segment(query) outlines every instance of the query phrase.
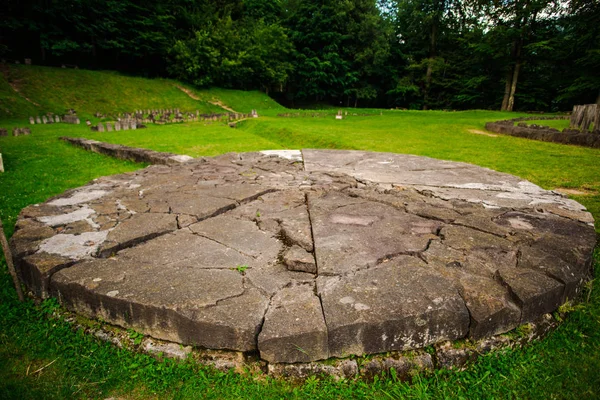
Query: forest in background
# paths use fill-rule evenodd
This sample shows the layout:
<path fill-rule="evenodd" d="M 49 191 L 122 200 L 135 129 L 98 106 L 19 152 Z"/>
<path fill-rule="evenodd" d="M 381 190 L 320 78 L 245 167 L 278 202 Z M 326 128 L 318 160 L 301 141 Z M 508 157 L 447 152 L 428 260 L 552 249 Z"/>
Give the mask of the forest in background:
<path fill-rule="evenodd" d="M 600 103 L 600 1 L 593 0 L 150 0 L 5 0 L 0 12 L 0 58 L 13 62 L 30 58 L 33 64 L 116 70 L 137 75 L 173 77 L 198 86 L 262 90 L 288 106 L 319 104 L 367 107 L 395 107 L 415 109 L 489 109 L 543 111 L 569 111 L 574 104 Z"/>

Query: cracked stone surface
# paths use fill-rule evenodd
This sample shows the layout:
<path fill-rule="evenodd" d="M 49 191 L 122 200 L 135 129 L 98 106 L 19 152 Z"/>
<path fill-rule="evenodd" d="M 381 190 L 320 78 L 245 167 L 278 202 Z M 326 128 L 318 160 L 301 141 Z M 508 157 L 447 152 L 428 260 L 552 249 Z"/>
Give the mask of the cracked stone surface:
<path fill-rule="evenodd" d="M 467 164 L 407 155 L 353 151 L 304 150 L 297 151 L 227 154 L 218 157 L 196 159 L 177 165 L 155 165 L 136 172 L 99 178 L 89 184 L 22 210 L 11 241 L 21 279 L 39 297 L 55 296 L 71 310 L 165 340 L 208 348 L 258 353 L 268 363 L 301 363 L 324 359 L 411 349 L 462 338 L 478 339 L 502 333 L 557 309 L 566 299 L 574 299 L 591 272 L 592 251 L 597 242 L 591 215 L 577 202 L 510 175 Z"/>

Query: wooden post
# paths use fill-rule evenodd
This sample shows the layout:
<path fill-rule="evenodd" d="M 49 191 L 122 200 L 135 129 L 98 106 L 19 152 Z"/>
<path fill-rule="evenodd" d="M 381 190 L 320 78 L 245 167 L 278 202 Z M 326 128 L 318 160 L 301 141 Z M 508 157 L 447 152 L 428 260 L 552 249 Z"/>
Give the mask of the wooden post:
<path fill-rule="evenodd" d="M 573 109 L 572 115 L 571 117 L 570 128 L 575 129 L 580 129 L 580 126 L 583 119 L 585 108 L 585 106 L 581 105 L 575 105 Z"/>
<path fill-rule="evenodd" d="M 594 126 L 593 128 L 593 132 L 595 133 L 599 133 L 600 135 L 600 105 L 596 105 L 595 115 L 593 121 Z"/>
<path fill-rule="evenodd" d="M 583 106 L 584 108 L 584 112 L 583 119 L 581 124 L 581 128 L 582 132 L 586 132 L 589 131 L 589 128 L 592 122 L 592 118 L 593 118 L 592 114 L 595 109 L 595 105 L 591 105 L 589 104 Z"/>
<path fill-rule="evenodd" d="M 0 218 L 0 242 L 5 258 L 9 271 L 13 279 L 14 285 L 20 302 L 24 301 L 24 298 L 20 283 L 15 270 L 11 253 L 7 239 L 4 232 L 3 227 L 2 221 Z"/>

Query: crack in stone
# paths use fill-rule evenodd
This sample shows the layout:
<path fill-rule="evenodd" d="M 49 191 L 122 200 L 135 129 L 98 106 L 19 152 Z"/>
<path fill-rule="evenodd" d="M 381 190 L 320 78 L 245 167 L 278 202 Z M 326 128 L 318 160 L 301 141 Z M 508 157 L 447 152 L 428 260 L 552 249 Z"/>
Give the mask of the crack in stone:
<path fill-rule="evenodd" d="M 463 302 L 466 310 L 467 310 L 469 317 L 469 323 L 466 332 L 467 332 L 465 336 L 462 338 L 470 336 L 471 332 L 471 328 L 473 324 L 473 319 L 471 311 L 464 297 L 464 295 L 460 289 L 457 289 L 457 293 Z"/>
<path fill-rule="evenodd" d="M 498 270 L 497 270 L 493 276 L 494 280 L 499 283 L 502 287 L 506 289 L 512 302 L 517 308 L 519 311 L 519 321 L 523 322 L 522 321 L 523 315 L 523 303 L 513 290 L 511 286 L 503 279 Z"/>
<path fill-rule="evenodd" d="M 201 308 L 206 309 L 207 309 L 220 306 L 219 305 L 219 304 L 225 301 L 242 297 L 246 294 L 246 289 L 243 285 L 244 280 L 243 279 L 242 284 L 243 290 L 242 293 L 230 296 L 229 296 L 216 300 L 215 304 L 213 305 L 210 304 L 204 307 Z"/>
<path fill-rule="evenodd" d="M 260 350 L 258 340 L 261 333 L 264 327 L 265 322 L 266 320 L 266 316 L 268 312 L 271 308 L 273 304 L 273 299 L 278 292 L 276 292 L 269 296 L 269 302 L 267 306 L 265 309 L 258 327 L 257 332 L 254 338 L 255 342 L 255 347 L 256 349 L 259 353 L 260 355 Z"/>
<path fill-rule="evenodd" d="M 237 252 L 238 253 L 251 258 L 255 260 L 259 258 L 261 256 L 253 256 L 242 251 L 238 249 L 236 249 L 225 244 L 220 242 L 217 240 L 208 236 L 203 235 L 199 233 L 195 232 L 192 231 L 192 234 L 196 235 L 196 236 L 204 238 L 214 242 L 228 249 L 230 249 Z"/>
<path fill-rule="evenodd" d="M 388 201 L 369 196 L 369 194 L 357 193 L 352 192 L 350 193 L 346 193 L 347 191 L 352 190 L 358 189 L 354 187 L 350 187 L 342 190 L 340 192 L 349 196 L 353 198 L 359 198 L 367 201 L 368 202 L 373 202 L 388 206 L 411 215 L 418 215 L 409 212 L 405 203 L 401 206 L 394 204 L 390 201 Z M 381 194 L 393 196 L 395 194 L 385 192 Z M 365 204 L 363 203 L 356 203 L 352 205 L 359 204 Z"/>
<path fill-rule="evenodd" d="M 501 235 L 487 230 L 470 225 L 458 222 L 452 222 L 447 224 L 449 224 L 449 225 L 462 227 L 476 231 L 487 234 L 492 235 L 499 238 L 506 239 L 507 235 Z"/>
<path fill-rule="evenodd" d="M 312 252 L 314 258 L 316 271 L 315 273 L 315 277 L 319 277 L 319 266 L 316 255 L 317 251 L 314 233 L 313 224 L 310 207 L 309 206 L 309 202 L 308 193 L 305 192 L 304 195 L 306 211 L 307 211 L 309 223 L 311 238 L 313 251 Z"/>
<path fill-rule="evenodd" d="M 152 240 L 174 232 L 173 229 L 169 231 L 161 232 L 157 232 L 146 235 L 129 240 L 124 242 L 118 243 L 114 247 L 107 249 L 101 250 L 99 249 L 95 257 L 98 258 L 109 258 L 110 256 L 118 254 L 120 251 L 138 246 Z M 103 244 L 108 242 L 107 239 Z M 115 228 L 110 230 L 114 230 Z"/>
<path fill-rule="evenodd" d="M 242 300 L 246 300 L 241 296 L 245 295 L 249 298 L 254 298 L 259 299 L 260 307 L 252 308 L 254 325 L 252 325 L 253 329 L 248 337 L 248 343 L 258 349 L 258 337 L 265 328 L 266 315 L 270 312 L 274 312 L 276 307 L 280 303 L 274 301 L 277 294 L 286 289 L 303 282 L 303 284 L 312 284 L 314 295 L 318 297 L 320 309 L 325 326 L 320 328 L 323 335 L 329 337 L 330 333 L 337 335 L 337 318 L 339 317 L 335 312 L 335 303 L 337 299 L 331 297 L 338 287 L 336 282 L 342 281 L 339 286 L 357 283 L 356 291 L 360 289 L 363 282 L 358 277 L 362 277 L 361 273 L 367 270 L 382 267 L 389 261 L 393 261 L 386 265 L 392 267 L 400 263 L 399 257 L 405 256 L 407 265 L 413 265 L 418 262 L 424 269 L 423 276 L 427 280 L 430 273 L 426 270 L 437 270 L 438 266 L 443 268 L 444 264 L 450 261 L 453 264 L 452 260 L 467 260 L 466 264 L 462 261 L 465 266 L 461 271 L 453 270 L 449 271 L 445 270 L 441 271 L 442 274 L 453 281 L 452 287 L 446 287 L 444 293 L 451 293 L 453 303 L 460 307 L 459 295 L 469 315 L 468 326 L 466 323 L 466 312 L 461 309 L 461 327 L 467 327 L 467 336 L 471 335 L 472 330 L 476 335 L 479 329 L 478 324 L 483 323 L 490 325 L 494 321 L 482 320 L 474 320 L 473 317 L 478 318 L 486 313 L 495 312 L 500 306 L 510 308 L 510 316 L 513 320 L 518 317 L 521 321 L 524 317 L 527 321 L 532 314 L 531 310 L 535 311 L 536 304 L 531 303 L 543 300 L 547 298 L 551 301 L 557 300 L 561 292 L 565 293 L 566 284 L 565 280 L 569 282 L 569 285 L 573 285 L 575 278 L 570 279 L 571 275 L 561 275 L 564 272 L 570 272 L 565 269 L 564 271 L 552 269 L 552 272 L 547 271 L 543 268 L 537 269 L 531 266 L 527 267 L 522 266 L 526 262 L 530 262 L 529 255 L 525 253 L 527 250 L 524 245 L 531 244 L 533 239 L 528 236 L 528 232 L 524 231 L 519 231 L 514 235 L 509 226 L 508 229 L 500 219 L 505 218 L 508 211 L 503 211 L 506 210 L 521 211 L 527 214 L 536 214 L 528 209 L 532 207 L 518 206 L 524 203 L 515 196 L 513 200 L 507 198 L 506 203 L 502 202 L 501 204 L 515 205 L 515 207 L 500 207 L 504 210 L 487 210 L 485 204 L 492 205 L 484 201 L 472 202 L 458 198 L 473 193 L 472 199 L 488 198 L 492 196 L 497 192 L 504 193 L 535 192 L 535 188 L 525 186 L 520 190 L 520 186 L 513 181 L 509 180 L 493 188 L 489 188 L 484 184 L 479 184 L 479 188 L 430 185 L 422 185 L 420 189 L 415 189 L 415 185 L 405 184 L 395 186 L 388 184 L 378 185 L 366 180 L 354 178 L 354 180 L 342 178 L 345 176 L 352 176 L 344 173 L 317 171 L 313 173 L 303 173 L 296 170 L 289 172 L 289 168 L 282 163 L 279 167 L 274 163 L 265 163 L 258 165 L 251 165 L 252 169 L 259 174 L 263 171 L 267 171 L 273 173 L 263 180 L 255 180 L 260 184 L 255 184 L 251 181 L 254 177 L 246 178 L 240 175 L 244 168 L 238 168 L 240 164 L 243 167 L 243 162 L 237 163 L 237 165 L 229 165 L 228 161 L 233 157 L 224 157 L 217 162 L 211 163 L 206 159 L 204 166 L 187 167 L 183 168 L 179 167 L 173 167 L 170 173 L 167 169 L 171 175 L 161 175 L 158 179 L 153 179 L 152 174 L 158 171 L 161 174 L 166 171 L 164 169 L 158 170 L 155 169 L 148 172 L 140 173 L 140 183 L 147 182 L 142 179 L 148 179 L 147 184 L 160 183 L 149 189 L 142 190 L 152 191 L 150 198 L 155 198 L 157 201 L 153 210 L 146 206 L 147 201 L 137 202 L 137 193 L 134 189 L 131 193 L 126 192 L 123 196 L 129 200 L 136 199 L 136 202 L 130 204 L 133 208 L 141 210 L 143 209 L 150 213 L 155 210 L 166 211 L 168 206 L 168 211 L 160 214 L 173 214 L 172 216 L 175 220 L 177 229 L 182 232 L 189 232 L 196 236 L 196 240 L 192 237 L 185 237 L 191 243 L 198 242 L 198 237 L 204 238 L 201 241 L 208 240 L 219 245 L 218 253 L 223 251 L 230 252 L 228 256 L 232 255 L 236 258 L 243 257 L 248 260 L 247 262 L 256 267 L 247 271 L 247 275 L 242 274 L 241 282 L 242 288 L 239 287 L 240 276 L 235 277 L 234 281 L 237 282 L 229 293 L 233 292 L 238 294 L 231 295 L 215 300 L 223 292 L 216 291 L 216 295 L 209 298 L 205 301 L 201 307 L 206 308 L 219 306 L 224 307 L 235 306 L 236 310 L 241 307 L 241 313 L 244 314 L 246 310 Z M 387 218 L 386 212 L 396 210 L 392 214 L 405 213 L 400 220 L 403 221 L 411 221 L 418 220 L 413 227 L 410 223 L 406 228 L 395 230 L 398 234 L 399 238 L 393 238 L 393 241 L 387 242 L 369 247 L 369 251 L 359 255 L 354 249 L 357 243 L 364 241 L 371 240 L 377 243 L 381 238 L 386 236 L 385 226 L 378 228 L 378 233 L 369 236 L 356 233 L 352 238 L 355 242 L 349 242 L 339 239 L 343 236 L 334 237 L 331 242 L 333 247 L 327 251 L 336 252 L 336 246 L 344 245 L 345 257 L 338 259 L 351 260 L 356 263 L 356 266 L 350 265 L 337 264 L 335 268 L 340 268 L 341 272 L 327 273 L 320 273 L 319 266 L 325 269 L 326 265 L 318 265 L 316 258 L 316 251 L 325 249 L 329 243 L 322 241 L 324 237 L 328 238 L 333 235 L 337 235 L 339 232 L 326 217 L 329 215 L 333 215 L 339 210 L 341 215 L 343 212 L 343 208 L 352 206 L 357 209 L 353 214 L 358 214 L 367 213 L 381 217 Z M 224 214 L 239 207 L 244 204 L 250 204 L 234 216 L 230 215 L 227 219 L 228 225 L 234 229 L 241 224 L 248 228 L 250 232 L 257 233 L 269 233 L 271 238 L 277 234 L 283 246 L 273 244 L 273 247 L 269 247 L 269 259 L 262 253 L 262 249 L 258 248 L 259 244 L 254 243 L 246 237 L 238 242 L 236 238 L 242 235 L 233 235 L 233 239 L 230 235 L 225 235 L 228 239 L 220 239 L 231 244 L 232 246 L 219 242 L 220 238 L 216 239 L 210 236 L 212 233 L 199 233 L 193 232 L 185 225 L 194 221 L 201 221 Z M 314 259 L 317 273 L 310 278 L 306 278 L 287 273 L 282 265 L 278 265 L 271 269 L 275 260 L 276 250 L 280 249 L 278 256 L 280 263 L 282 257 L 289 248 L 293 245 L 299 245 L 296 240 L 292 240 L 287 234 L 295 234 L 297 229 L 302 229 L 301 235 L 295 236 L 307 245 L 311 243 L 313 250 L 312 255 Z M 285 213 L 277 215 L 277 210 L 273 211 L 273 217 L 263 218 L 262 223 L 260 218 L 252 218 L 252 211 L 253 201 L 259 201 L 261 196 L 266 194 L 288 189 L 297 190 L 294 196 L 303 195 L 303 200 L 298 201 L 294 200 L 294 204 L 299 204 L 298 206 L 285 210 Z M 177 207 L 174 202 L 172 207 L 167 202 L 173 196 L 177 196 L 180 192 L 173 190 L 166 194 L 167 189 L 171 190 L 174 187 L 179 187 L 183 190 L 193 185 L 194 180 L 205 197 L 209 193 L 214 193 L 216 196 L 209 196 L 220 201 L 211 201 L 211 204 L 218 206 L 224 202 L 233 204 L 223 207 L 213 212 L 214 208 L 211 208 L 209 203 L 205 204 L 200 202 L 195 203 L 194 192 L 191 193 L 184 199 L 186 203 L 190 202 L 194 203 L 192 208 L 201 208 L 213 214 L 200 218 L 183 213 L 181 214 L 176 214 Z M 486 289 L 480 290 L 479 281 L 474 280 L 477 284 L 473 284 L 470 279 L 484 276 L 489 278 L 486 281 L 486 286 L 481 285 L 489 290 L 493 289 L 494 293 L 501 293 L 501 298 L 497 298 L 488 304 L 485 297 L 480 305 L 478 297 L 471 297 L 480 294 L 490 294 L 482 292 Z M 173 264 L 186 263 L 185 267 L 188 267 L 187 263 L 193 263 L 198 256 L 184 256 L 184 259 L 178 259 L 159 266 L 162 268 L 174 268 Z M 136 244 L 132 244 L 131 241 L 119 244 L 131 247 L 142 244 L 168 233 L 172 233 L 174 231 L 169 231 L 153 237 L 146 236 L 135 238 L 134 241 L 140 241 Z M 552 292 L 544 292 L 540 291 L 540 296 L 537 292 L 531 293 L 528 292 L 528 286 L 531 282 L 531 287 L 536 287 L 536 280 L 543 281 L 547 287 L 551 288 Z M 127 209 L 124 211 L 120 209 L 116 219 L 117 227 L 125 221 L 129 219 L 133 213 L 132 210 Z M 341 197 L 349 196 L 345 199 L 332 198 L 322 204 L 318 202 L 318 196 L 328 193 L 334 194 L 336 192 L 341 193 Z M 209 268 L 203 268 L 203 270 L 212 271 L 222 271 L 235 270 L 235 268 L 213 268 L 216 265 L 221 265 L 225 267 L 229 267 L 230 262 L 226 264 L 217 261 Z M 382 284 L 388 284 L 387 279 L 388 274 L 384 274 L 385 268 L 383 268 L 378 271 L 369 272 L 364 274 L 365 277 L 369 277 L 371 273 L 375 274 L 380 273 Z M 260 250 L 257 256 L 246 254 L 242 251 L 232 247 L 238 245 L 243 248 L 247 245 L 251 246 L 245 250 L 247 250 L 254 253 L 255 250 Z M 422 169 L 417 169 L 412 170 L 406 169 L 406 171 L 439 171 L 442 175 L 444 170 L 457 170 L 458 168 Z M 551 201 L 554 198 L 540 196 L 527 193 L 528 198 Z M 424 295 L 428 295 L 426 290 L 420 289 L 416 291 L 415 297 L 423 300 Z M 273 280 L 263 287 L 267 289 L 260 289 L 256 285 L 263 285 L 261 278 L 266 277 Z M 314 318 L 321 318 L 318 313 L 316 299 L 312 299 L 313 305 Z M 256 159 L 255 156 L 243 157 L 238 155 L 239 160 L 245 160 L 250 164 Z M 347 164 L 353 169 L 358 171 L 365 166 L 357 165 L 353 161 Z M 407 167 L 397 162 L 390 171 L 393 172 Z M 450 229 L 450 233 L 444 237 L 441 230 L 445 227 L 461 227 Z M 324 300 L 328 300 L 328 313 L 330 321 L 325 318 Z M 123 254 L 119 259 L 124 267 L 130 262 Z M 239 201 L 235 198 L 223 196 L 218 196 L 217 191 L 212 188 L 218 188 L 220 192 L 233 197 L 241 198 Z M 455 286 L 457 277 L 462 277 L 464 272 L 466 280 Z M 574 219 L 555 214 L 550 211 L 545 214 L 555 215 L 569 221 L 573 221 Z M 407 190 L 405 193 L 392 189 L 398 186 L 404 186 Z M 175 174 L 181 171 L 186 171 L 188 174 L 179 179 Z M 164 257 L 165 262 L 181 257 L 175 253 L 173 257 Z M 364 323 L 366 327 L 359 327 L 366 330 L 370 329 L 372 320 Z M 216 222 L 210 226 L 217 231 L 221 229 L 220 225 Z M 319 244 L 315 240 L 315 233 L 319 233 L 321 247 L 317 248 Z M 390 316 L 382 315 L 377 317 L 386 323 Z M 94 214 L 94 216 L 102 217 L 102 219 L 109 219 L 108 214 Z M 447 246 L 446 241 L 451 242 L 450 239 L 457 240 L 454 246 Z M 191 300 L 189 304 L 182 305 L 183 308 L 193 308 L 194 304 Z M 202 184 L 203 179 L 195 174 L 202 176 L 211 181 L 205 185 Z M 443 176 L 436 176 L 435 181 L 446 182 Z M 246 193 L 255 193 L 255 191 L 262 191 L 260 193 L 243 198 Z M 317 287 L 316 283 L 319 276 L 324 280 L 318 282 L 324 286 Z M 398 249 L 405 249 L 410 247 L 413 251 L 402 251 L 394 252 Z M 523 284 L 518 280 L 521 276 L 528 279 Z M 514 259 L 514 251 L 516 251 L 516 263 L 506 262 Z M 221 191 L 218 185 L 228 186 L 232 186 Z M 355 201 L 357 203 L 338 205 L 344 201 L 349 202 Z M 577 260 L 584 258 L 585 254 L 576 255 Z M 112 225 L 114 222 L 105 221 L 105 227 Z M 466 299 L 472 300 L 471 309 L 467 304 Z M 485 182 L 489 181 L 489 175 L 482 176 Z M 239 220 L 251 221 L 252 224 L 237 222 Z M 295 180 L 292 182 L 287 181 L 290 174 Z M 107 204 L 101 203 L 104 209 L 110 210 Z M 356 186 L 356 182 L 360 182 L 359 189 L 356 189 L 351 186 Z M 305 212 L 307 213 L 309 227 L 306 226 L 306 218 Z M 356 339 L 362 341 L 367 340 L 366 336 Z M 161 188 L 160 182 L 164 182 L 167 187 Z M 314 184 L 312 188 L 305 188 L 307 184 Z M 454 250 L 461 252 L 454 258 Z M 289 342 L 294 342 L 293 335 L 289 337 Z M 463 234 L 455 237 L 453 231 Z M 514 267 L 524 269 L 521 271 L 514 271 Z M 384 167 L 371 172 L 384 171 Z M 190 253 L 197 253 L 196 249 L 190 249 Z M 571 270 L 576 273 L 576 277 L 579 278 L 579 271 Z M 457 216 L 456 218 L 448 218 L 444 219 L 445 216 Z M 188 182 L 190 185 L 180 184 L 177 182 Z M 369 210 L 368 205 L 372 205 L 375 210 Z M 294 228 L 290 230 L 283 229 L 284 226 Z M 341 255 L 336 255 L 331 263 L 335 264 L 336 257 Z M 192 285 L 190 293 L 193 293 L 195 286 Z M 475 184 L 467 184 L 463 186 L 478 186 Z M 279 202 L 278 196 L 268 196 L 274 198 Z M 308 236 L 307 228 L 310 228 L 310 239 Z M 284 176 L 284 178 L 277 178 L 277 174 Z M 455 322 L 455 319 L 446 319 L 450 322 Z M 254 330 L 256 326 L 256 336 L 253 338 Z M 551 205 L 563 204 L 558 201 Z M 412 272 L 408 271 L 406 277 L 410 276 Z M 563 276 L 564 279 L 560 279 L 556 274 Z M 327 155 L 322 155 L 322 159 L 326 159 Z M 446 173 L 446 176 L 451 176 L 453 173 Z M 346 227 L 350 230 L 356 229 L 353 227 Z M 323 258 L 320 262 L 324 262 L 328 258 Z M 282 179 L 278 182 L 273 183 L 276 179 Z M 239 189 L 235 189 L 237 184 L 240 184 Z M 472 168 L 460 166 L 461 169 Z M 308 262 L 309 257 L 303 253 Z M 472 167 L 474 174 L 477 168 Z M 441 188 L 446 190 L 444 191 L 433 188 Z M 249 182 L 252 184 L 241 184 L 244 182 Z M 309 197 L 313 201 L 312 205 L 309 201 Z M 428 211 L 435 215 L 427 215 Z M 233 275 L 229 271 L 226 276 Z M 223 304 L 229 300 L 231 304 Z M 149 217 L 149 220 L 154 221 L 153 217 Z M 386 207 L 378 206 L 377 204 L 385 205 Z M 169 217 L 161 216 L 163 220 Z M 258 262 L 264 260 L 264 265 Z M 424 267 L 425 263 L 430 265 L 428 267 Z M 347 271 L 351 268 L 357 268 L 351 271 Z M 559 255 L 555 257 L 564 257 L 564 255 Z M 258 269 L 260 273 L 254 275 Z M 174 223 L 168 226 L 175 227 Z M 519 301 L 519 295 L 522 299 L 522 302 Z M 352 332 L 352 335 L 361 333 Z M 437 196 L 434 191 L 441 194 Z M 166 201 L 162 201 L 163 197 L 167 199 Z M 435 237 L 433 234 L 432 230 L 435 230 Z M 469 237 L 474 240 L 475 242 L 469 240 Z M 317 293 L 317 288 L 322 291 Z M 454 294 L 456 289 L 459 294 Z M 237 325 L 237 320 L 232 323 Z M 273 210 L 267 210 L 265 214 Z M 394 219 L 392 223 L 398 223 Z M 476 242 L 481 238 L 482 242 Z M 172 251 L 169 248 L 164 251 Z M 211 273 L 210 276 L 218 276 Z M 547 305 L 547 311 L 549 303 L 543 303 Z M 331 341 L 331 347 L 335 346 Z M 303 215 L 299 216 L 301 210 Z M 508 232 L 505 234 L 501 233 L 504 231 Z M 388 175 L 382 178 L 387 179 Z M 303 210 L 298 207 L 305 207 Z M 381 299 L 382 302 L 388 299 Z M 389 307 L 396 307 L 393 304 Z M 304 165 L 304 170 L 306 170 L 306 165 Z M 189 178 L 189 173 L 193 173 Z M 495 215 L 489 219 L 490 215 Z M 547 256 L 552 257 L 552 253 Z M 429 258 L 429 263 L 425 259 Z M 512 287 L 507 283 L 512 283 Z M 329 286 L 329 284 L 334 284 L 334 286 Z M 459 215 L 467 218 L 458 217 Z M 454 267 L 449 263 L 448 266 Z M 119 263 L 118 268 L 122 267 Z M 267 326 L 270 331 L 269 323 Z M 351 185 L 349 188 L 345 185 Z M 300 321 L 301 324 L 306 321 Z M 363 350 L 366 352 L 372 350 Z M 368 163 L 365 168 L 369 167 Z M 387 206 L 392 208 L 386 209 Z M 323 219 L 319 220 L 322 215 Z M 173 238 L 176 243 L 177 239 Z M 432 337 L 437 340 L 436 336 Z M 388 233 L 387 237 L 391 237 Z M 567 238 L 564 242 L 568 242 Z M 213 246 L 212 242 L 209 246 Z M 119 248 L 117 251 L 123 250 Z M 281 334 L 279 331 L 275 333 Z M 364 349 L 368 349 L 367 345 Z M 454 180 L 449 181 L 454 183 Z M 370 243 L 365 244 L 370 246 Z M 573 249 L 568 249 L 569 252 Z M 220 321 L 215 322 L 220 324 Z M 404 236 L 406 234 L 406 241 Z M 545 278 L 546 275 L 549 279 Z M 237 326 L 233 329 L 236 330 Z M 482 226 L 479 226 L 480 222 Z M 345 325 L 350 326 L 351 324 Z M 197 212 L 202 213 L 202 211 Z"/>
<path fill-rule="evenodd" d="M 422 172 L 429 171 L 434 172 L 445 171 L 452 170 L 450 171 L 459 170 L 471 169 L 473 167 L 469 166 L 461 166 L 459 167 L 448 167 L 444 168 L 444 167 L 433 169 L 408 169 L 405 171 L 412 172 Z"/>
<path fill-rule="evenodd" d="M 423 257 L 423 253 L 428 249 L 430 244 L 433 239 L 429 239 L 429 240 L 426 246 L 423 250 L 415 251 L 401 251 L 385 255 L 379 258 L 371 265 L 367 264 L 364 268 L 360 268 L 356 270 L 356 272 L 363 271 L 371 269 L 376 268 L 381 265 L 401 256 L 408 256 L 416 258 L 420 260 L 424 260 Z"/>
<path fill-rule="evenodd" d="M 196 218 L 197 222 L 199 222 L 212 218 L 216 217 L 234 209 L 237 207 L 236 204 L 232 204 L 227 206 L 222 207 L 215 211 L 211 214 L 201 217 L 195 214 L 181 213 L 180 214 L 184 215 L 188 215 L 193 217 Z"/>
<path fill-rule="evenodd" d="M 409 214 L 413 215 L 426 219 L 439 222 L 446 224 L 453 224 L 451 223 L 455 221 L 455 219 L 445 219 L 438 217 L 430 215 L 425 215 L 427 214 L 417 212 L 413 213 L 406 211 Z"/>
<path fill-rule="evenodd" d="M 267 194 L 278 192 L 280 191 L 279 189 L 270 187 L 272 188 L 270 188 L 265 189 L 265 190 L 254 195 L 243 199 L 239 201 L 236 200 L 232 198 L 229 198 L 225 197 L 225 198 L 236 201 L 238 205 L 238 206 L 246 204 L 254 201 Z"/>
<path fill-rule="evenodd" d="M 522 264 L 522 252 L 520 248 L 517 252 L 517 261 L 516 268 L 524 270 L 528 270 L 533 271 L 538 273 L 542 273 L 548 277 L 558 282 L 563 285 L 566 289 L 568 282 L 562 278 L 557 275 L 546 269 L 537 268 L 529 267 L 524 267 L 520 264 Z M 566 263 L 566 261 L 562 260 L 563 261 Z"/>

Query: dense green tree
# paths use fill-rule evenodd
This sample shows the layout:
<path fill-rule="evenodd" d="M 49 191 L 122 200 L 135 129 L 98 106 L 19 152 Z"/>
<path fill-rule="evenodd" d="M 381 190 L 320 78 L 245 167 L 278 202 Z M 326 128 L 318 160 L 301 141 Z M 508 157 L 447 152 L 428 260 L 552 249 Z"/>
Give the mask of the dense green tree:
<path fill-rule="evenodd" d="M 557 100 L 575 102 L 600 104 L 600 1 L 572 0 L 569 5 L 568 13 L 564 18 L 564 35 L 556 47 L 562 46 L 563 57 L 556 61 L 570 60 L 570 68 L 565 72 L 568 79 Z"/>
<path fill-rule="evenodd" d="M 355 106 L 360 99 L 373 99 L 382 92 L 389 58 L 389 37 L 391 30 L 381 14 L 374 0 L 307 0 L 287 3 L 287 17 L 285 22 L 296 50 L 295 73 L 291 88 L 294 95 L 302 99 L 311 98 L 317 101 L 329 98 L 337 104 L 344 103 L 349 104 L 352 98 Z"/>
<path fill-rule="evenodd" d="M 263 90 L 270 93 L 284 91 L 288 100 L 327 102 L 337 105 L 406 107 L 415 108 L 491 108 L 509 110 L 567 110 L 577 103 L 600 102 L 600 2 L 583 0 L 167 0 L 5 0 L 0 10 L 0 56 L 9 60 L 33 59 L 33 63 L 50 65 L 75 64 L 88 68 L 108 68 L 149 75 L 173 76 L 201 86 L 216 85 L 225 87 Z"/>
<path fill-rule="evenodd" d="M 170 50 L 169 72 L 176 77 L 193 83 L 199 86 L 218 85 L 224 87 L 251 89 L 259 88 L 268 92 L 270 88 L 279 88 L 284 85 L 292 69 L 289 59 L 292 46 L 282 27 L 277 24 L 267 24 L 262 19 L 257 21 L 244 20 L 235 22 L 228 16 L 215 22 L 205 30 L 196 31 L 194 37 L 184 40 L 178 40 Z"/>

